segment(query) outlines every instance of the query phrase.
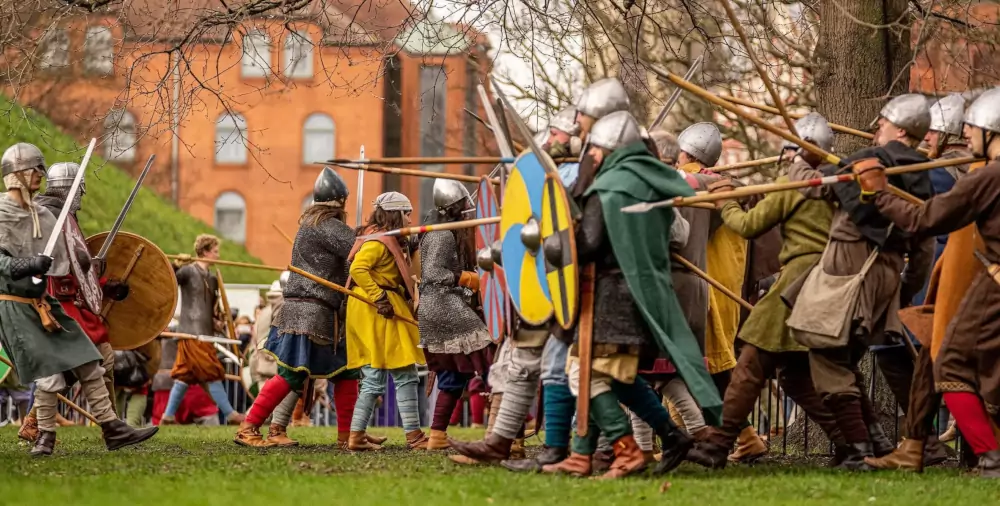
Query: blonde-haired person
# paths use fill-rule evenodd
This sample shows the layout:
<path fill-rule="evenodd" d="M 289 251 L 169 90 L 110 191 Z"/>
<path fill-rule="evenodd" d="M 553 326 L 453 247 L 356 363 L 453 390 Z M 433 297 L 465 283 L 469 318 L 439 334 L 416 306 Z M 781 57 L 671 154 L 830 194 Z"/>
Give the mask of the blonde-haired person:
<path fill-rule="evenodd" d="M 178 285 L 181 290 L 181 305 L 178 332 L 197 335 L 213 335 L 222 328 L 222 315 L 218 314 L 218 279 L 210 273 L 210 265 L 206 260 L 217 260 L 219 256 L 220 239 L 210 234 L 200 234 L 193 244 L 195 255 L 193 262 L 185 265 L 174 264 Z M 166 408 L 160 423 L 166 425 L 176 423 L 175 415 L 190 385 L 195 384 L 204 385 L 228 424 L 238 425 L 244 420 L 243 415 L 235 411 L 228 398 L 222 383 L 226 371 L 217 356 L 214 344 L 191 340 L 182 340 L 177 343 L 177 357 L 170 374 L 174 381 Z"/>

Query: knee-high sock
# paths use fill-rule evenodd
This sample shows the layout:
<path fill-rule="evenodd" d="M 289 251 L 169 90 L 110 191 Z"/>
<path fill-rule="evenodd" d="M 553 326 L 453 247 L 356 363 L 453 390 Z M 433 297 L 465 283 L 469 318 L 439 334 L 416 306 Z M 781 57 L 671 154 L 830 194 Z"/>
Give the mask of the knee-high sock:
<path fill-rule="evenodd" d="M 34 405 L 38 426 L 40 431 L 55 432 L 57 425 L 56 419 L 58 400 L 55 392 L 47 392 L 37 388 L 35 392 Z"/>
<path fill-rule="evenodd" d="M 863 415 L 861 398 L 851 395 L 833 395 L 828 398 L 827 402 L 837 419 L 837 424 L 846 442 L 850 444 L 866 442 L 870 441 L 868 430 Z"/>
<path fill-rule="evenodd" d="M 288 392 L 273 411 L 271 423 L 282 427 L 287 427 L 291 422 L 295 408 L 301 395 L 300 392 L 292 390 Z"/>
<path fill-rule="evenodd" d="M 626 384 L 618 382 L 612 382 L 611 388 L 618 400 L 641 420 L 653 428 L 658 429 L 667 424 L 673 424 L 668 411 L 663 406 L 661 401 L 648 383 L 643 378 L 637 378 L 633 384 Z"/>
<path fill-rule="evenodd" d="M 261 426 L 265 420 L 285 398 L 290 393 L 290 387 L 286 380 L 278 374 L 265 382 L 246 416 L 246 422 L 256 427 Z"/>
<path fill-rule="evenodd" d="M 634 412 L 630 412 L 630 421 L 635 439 L 638 445 L 643 452 L 652 452 L 654 447 L 653 434 L 653 429 L 646 423 Z"/>
<path fill-rule="evenodd" d="M 566 384 L 555 383 L 543 386 L 544 390 L 545 436 L 545 445 L 554 448 L 565 448 L 569 443 L 573 415 L 575 411 L 575 398 Z"/>
<path fill-rule="evenodd" d="M 353 416 L 351 423 L 350 430 L 355 432 L 360 431 L 365 431 L 377 402 L 378 395 L 373 393 L 361 392 L 356 403 Z"/>
<path fill-rule="evenodd" d="M 476 392 L 470 392 L 469 403 L 472 421 L 473 424 L 483 425 L 484 421 L 484 414 L 486 407 L 486 397 Z"/>
<path fill-rule="evenodd" d="M 175 380 L 171 389 L 168 400 L 167 406 L 162 416 L 165 417 L 171 417 L 175 416 L 176 412 L 184 398 L 189 386 L 189 385 L 181 381 Z"/>
<path fill-rule="evenodd" d="M 336 409 L 338 432 L 349 432 L 351 429 L 351 423 L 358 398 L 359 392 L 358 380 L 354 379 L 338 379 L 334 381 L 334 404 Z"/>
<path fill-rule="evenodd" d="M 123 406 L 127 404 L 126 415 L 126 422 L 133 427 L 140 427 L 142 424 L 143 418 L 148 402 L 148 398 L 146 394 L 140 393 L 134 393 L 127 397 L 127 402 L 120 405 Z"/>
<path fill-rule="evenodd" d="M 216 381 L 207 384 L 207 390 L 220 411 L 224 420 L 227 418 L 235 411 L 230 402 L 224 387 L 221 381 Z"/>
<path fill-rule="evenodd" d="M 600 428 L 602 435 L 604 435 L 613 443 L 623 437 L 632 433 L 631 425 L 627 417 L 619 404 L 618 398 L 613 393 L 609 391 L 591 398 L 591 415 Z"/>
<path fill-rule="evenodd" d="M 943 394 L 946 405 L 951 412 L 962 435 L 978 456 L 987 452 L 998 449 L 998 444 L 992 430 L 989 419 L 982 402 L 977 395 L 969 392 L 947 392 Z"/>
<path fill-rule="evenodd" d="M 682 379 L 678 377 L 670 380 L 664 387 L 662 391 L 664 398 L 668 400 L 672 404 L 682 420 L 684 426 L 688 432 L 693 433 L 698 431 L 706 426 L 703 413 Z"/>
<path fill-rule="evenodd" d="M 516 439 L 519 432 L 522 428 L 535 396 L 539 381 L 521 381 L 512 379 L 508 381 L 507 389 L 502 398 L 500 407 L 494 427 L 494 433 L 506 439 Z"/>
<path fill-rule="evenodd" d="M 419 378 L 415 366 L 411 366 L 402 370 L 394 370 L 392 374 L 395 385 L 397 407 L 399 412 L 403 427 L 406 432 L 411 432 L 420 429 L 418 396 L 419 384 Z"/>
<path fill-rule="evenodd" d="M 464 403 L 461 402 L 461 397 L 460 395 L 455 404 L 450 417 L 449 421 L 449 425 L 460 425 L 462 421 Z"/>
<path fill-rule="evenodd" d="M 459 405 L 462 394 L 462 390 L 439 390 L 434 409 L 432 421 L 430 428 L 433 430 L 446 431 L 452 416 L 453 412 Z"/>

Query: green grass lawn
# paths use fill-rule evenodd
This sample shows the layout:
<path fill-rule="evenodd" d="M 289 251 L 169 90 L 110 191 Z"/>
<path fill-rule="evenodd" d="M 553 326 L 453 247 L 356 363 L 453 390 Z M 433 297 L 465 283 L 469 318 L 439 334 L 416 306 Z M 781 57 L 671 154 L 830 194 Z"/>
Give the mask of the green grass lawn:
<path fill-rule="evenodd" d="M 0 504 L 35 505 L 217 505 L 240 506 L 273 505 L 317 506 L 330 504 L 367 505 L 444 505 L 561 504 L 766 505 L 930 505 L 947 506 L 1000 504 L 1000 483 L 989 482 L 953 469 L 934 469 L 923 475 L 892 473 L 857 475 L 823 469 L 816 464 L 770 461 L 752 467 L 736 466 L 714 473 L 687 464 L 667 477 L 646 476 L 611 482 L 512 473 L 498 467 L 465 467 L 454 464 L 443 455 L 403 450 L 401 430 L 371 432 L 391 436 L 389 449 L 378 454 L 351 454 L 335 448 L 336 431 L 324 428 L 293 429 L 292 435 L 304 444 L 296 449 L 258 450 L 238 447 L 231 442 L 234 428 L 167 427 L 147 444 L 113 453 L 104 451 L 98 430 L 91 428 L 60 429 L 56 457 L 32 460 L 11 427 L 0 430 Z M 460 430 L 452 435 L 471 440 L 481 436 L 480 430 Z"/>

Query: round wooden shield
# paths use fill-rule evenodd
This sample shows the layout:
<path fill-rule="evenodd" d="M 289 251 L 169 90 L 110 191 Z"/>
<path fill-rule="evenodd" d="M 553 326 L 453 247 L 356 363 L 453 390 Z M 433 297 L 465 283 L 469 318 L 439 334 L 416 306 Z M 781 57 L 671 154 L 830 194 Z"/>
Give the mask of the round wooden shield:
<path fill-rule="evenodd" d="M 553 173 L 546 177 L 543 197 L 541 226 L 543 242 L 556 241 L 559 246 L 559 260 L 554 264 L 546 260 L 546 277 L 553 306 L 555 319 L 565 329 L 571 328 L 575 320 L 578 307 L 578 274 L 576 256 L 575 234 L 571 220 L 571 213 L 567 193 L 559 177 Z"/>
<path fill-rule="evenodd" d="M 5 363 L 0 361 L 0 383 L 6 380 L 8 376 L 11 372 L 12 368 Z M 11 361 L 6 351 L 2 347 L 0 344 L 0 356 L 1 356 L 8 361 Z"/>
<path fill-rule="evenodd" d="M 544 169 L 534 153 L 529 151 L 522 154 L 516 159 L 505 186 L 500 226 L 501 242 L 501 254 L 507 287 L 512 306 L 524 321 L 532 325 L 542 325 L 552 316 L 553 306 L 546 276 L 546 264 L 541 248 L 532 250 L 523 243 L 521 236 L 526 226 L 540 226 L 546 177 Z"/>
<path fill-rule="evenodd" d="M 166 329 L 173 315 L 177 300 L 177 282 L 171 262 L 157 246 L 143 237 L 120 231 L 107 252 L 105 276 L 109 281 L 125 281 L 129 286 L 129 296 L 123 301 L 104 300 L 102 314 L 108 327 L 110 341 L 114 350 L 130 350 L 148 343 Z M 87 238 L 88 250 L 94 255 L 100 250 L 108 233 L 104 232 Z"/>
<path fill-rule="evenodd" d="M 476 267 L 480 278 L 480 296 L 485 322 L 494 341 L 498 342 L 503 336 L 507 319 L 506 308 L 506 286 L 503 269 L 500 265 L 494 265 L 492 272 Z M 478 218 L 488 218 L 498 216 L 499 212 L 493 185 L 485 176 L 481 181 L 478 190 L 476 214 Z M 478 225 L 476 232 L 476 245 L 477 251 L 491 246 L 499 237 L 499 228 L 497 224 Z"/>

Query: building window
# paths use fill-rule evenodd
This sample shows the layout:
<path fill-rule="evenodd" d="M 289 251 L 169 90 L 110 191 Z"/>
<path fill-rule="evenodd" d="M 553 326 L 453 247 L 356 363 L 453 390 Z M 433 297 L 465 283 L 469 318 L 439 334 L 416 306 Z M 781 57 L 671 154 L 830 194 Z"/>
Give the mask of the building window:
<path fill-rule="evenodd" d="M 286 36 L 284 47 L 284 74 L 289 77 L 298 78 L 308 78 L 313 76 L 313 46 L 308 32 L 302 31 L 292 31 Z"/>
<path fill-rule="evenodd" d="M 271 62 L 271 47 L 269 37 L 264 33 L 257 31 L 253 31 L 246 34 L 243 39 L 242 74 L 245 77 L 263 77 L 267 76 L 270 70 Z"/>
<path fill-rule="evenodd" d="M 105 134 L 105 158 L 112 161 L 131 162 L 135 160 L 137 139 L 135 116 L 123 109 L 114 109 L 109 113 L 104 122 Z"/>
<path fill-rule="evenodd" d="M 215 203 L 215 219 L 214 226 L 224 238 L 242 244 L 245 242 L 246 234 L 246 204 L 244 198 L 236 192 L 224 192 L 217 199 Z"/>
<path fill-rule="evenodd" d="M 335 124 L 329 116 L 319 113 L 311 114 L 306 120 L 303 129 L 303 163 L 308 164 L 330 160 L 335 157 Z"/>
<path fill-rule="evenodd" d="M 45 33 L 40 42 L 41 55 L 40 66 L 43 69 L 58 69 L 68 66 L 69 61 L 69 37 L 65 30 L 58 28 L 53 28 Z"/>
<path fill-rule="evenodd" d="M 84 44 L 84 68 L 87 73 L 99 75 L 110 75 L 113 70 L 113 42 L 111 29 L 106 26 L 93 26 L 87 28 L 86 37 Z"/>
<path fill-rule="evenodd" d="M 425 65 L 420 68 L 420 151 L 422 157 L 439 157 L 445 154 L 445 142 L 446 128 L 445 115 L 446 93 L 446 76 L 443 66 L 433 65 Z M 424 178 L 421 183 L 420 198 L 420 215 L 423 216 L 433 205 L 433 185 L 435 180 L 431 178 Z M 423 170 L 440 172 L 444 170 L 444 165 L 424 165 Z"/>
<path fill-rule="evenodd" d="M 247 160 L 246 138 L 247 124 L 244 118 L 240 114 L 231 115 L 227 113 L 221 116 L 217 121 L 215 140 L 216 162 L 226 164 L 245 164 Z"/>

